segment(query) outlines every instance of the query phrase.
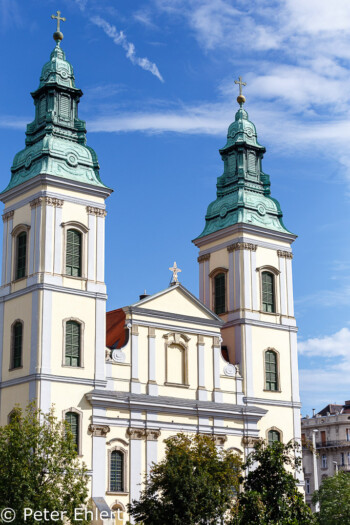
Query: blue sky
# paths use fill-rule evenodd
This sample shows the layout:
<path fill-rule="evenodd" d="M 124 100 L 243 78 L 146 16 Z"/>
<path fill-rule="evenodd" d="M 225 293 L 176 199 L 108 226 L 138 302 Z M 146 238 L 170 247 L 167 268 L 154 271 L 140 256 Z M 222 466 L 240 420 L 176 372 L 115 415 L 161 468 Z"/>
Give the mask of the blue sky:
<path fill-rule="evenodd" d="M 190 241 L 203 230 L 206 207 L 214 199 L 216 179 L 223 171 L 218 151 L 225 143 L 226 130 L 235 115 L 237 90 L 233 80 L 241 75 L 248 84 L 245 90 L 247 112 L 257 127 L 259 140 L 267 149 L 263 170 L 271 175 L 272 195 L 281 202 L 286 227 L 300 236 L 294 244 L 294 285 L 297 322 L 299 327 L 300 379 L 304 414 L 331 402 L 349 399 L 350 340 L 350 2 L 342 0 L 332 4 L 327 0 L 148 0 L 143 1 L 101 0 L 0 0 L 0 28 L 2 37 L 0 99 L 1 187 L 7 186 L 14 154 L 23 147 L 25 124 L 33 119 L 33 106 L 29 92 L 37 88 L 42 65 L 47 61 L 54 44 L 51 36 L 56 26 L 49 16 L 59 8 L 68 21 L 61 25 L 65 36 L 62 46 L 74 67 L 77 85 L 85 92 L 80 105 L 80 118 L 87 120 L 88 142 L 98 152 L 103 182 L 116 190 L 107 202 L 106 276 L 110 309 L 135 302 L 142 291 L 153 293 L 168 286 L 170 276 L 169 268 L 175 259 L 182 270 L 181 282 L 193 292 L 198 293 L 197 251 Z"/>

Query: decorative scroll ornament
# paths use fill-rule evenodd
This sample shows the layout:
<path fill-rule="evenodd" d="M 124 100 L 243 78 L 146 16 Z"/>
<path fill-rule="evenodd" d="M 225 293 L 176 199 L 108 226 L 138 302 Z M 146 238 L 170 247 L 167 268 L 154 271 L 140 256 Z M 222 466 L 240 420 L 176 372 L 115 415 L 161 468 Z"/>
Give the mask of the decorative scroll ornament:
<path fill-rule="evenodd" d="M 98 437 L 105 437 L 110 430 L 110 427 L 107 425 L 98 425 L 90 424 L 88 429 L 92 434 L 93 436 Z"/>
<path fill-rule="evenodd" d="M 227 364 L 224 369 L 224 374 L 229 377 L 235 377 L 235 376 L 237 373 L 237 369 L 235 365 L 231 364 Z"/>
<path fill-rule="evenodd" d="M 124 363 L 126 359 L 126 356 L 124 352 L 120 349 L 114 349 L 111 354 L 112 360 L 117 363 Z"/>

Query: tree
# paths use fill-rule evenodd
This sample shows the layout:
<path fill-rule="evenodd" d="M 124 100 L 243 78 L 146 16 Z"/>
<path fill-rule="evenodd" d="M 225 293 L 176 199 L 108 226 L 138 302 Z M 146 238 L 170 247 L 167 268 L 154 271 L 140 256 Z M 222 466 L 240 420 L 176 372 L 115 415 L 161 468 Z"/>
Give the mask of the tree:
<path fill-rule="evenodd" d="M 73 436 L 65 422 L 58 421 L 52 408 L 48 414 L 44 414 L 31 403 L 23 410 L 17 406 L 12 413 L 8 424 L 0 428 L 0 509 L 9 508 L 16 512 L 16 518 L 12 523 L 21 525 L 25 522 L 30 525 L 45 521 L 36 520 L 27 510 L 27 518 L 24 522 L 24 509 L 29 509 L 33 511 L 64 512 L 70 523 L 87 524 L 90 520 L 81 520 L 74 519 L 74 509 L 84 507 L 88 494 L 88 481 L 86 465 L 80 463 Z M 64 523 L 63 515 L 59 515 L 56 523 L 60 525 Z M 49 518 L 46 522 L 52 522 Z"/>
<path fill-rule="evenodd" d="M 180 434 L 164 441 L 166 445 L 165 458 L 159 463 L 153 465 L 145 487 L 141 494 L 139 501 L 133 501 L 129 507 L 129 513 L 139 522 L 149 525 L 180 525 L 217 524 L 218 520 L 223 517 L 232 504 L 233 494 L 238 491 L 241 462 L 238 456 L 230 451 L 218 450 L 211 436 L 198 434 L 192 437 Z"/>
<path fill-rule="evenodd" d="M 350 525 L 350 477 L 348 473 L 340 472 L 339 473 L 322 481 L 322 484 L 319 490 L 314 492 L 313 499 L 312 498 L 313 504 L 320 503 L 320 511 L 318 514 L 318 523 L 321 525 L 336 525 L 340 524 L 345 525 Z"/>
<path fill-rule="evenodd" d="M 291 472 L 287 471 L 286 466 L 297 470 L 301 465 L 301 459 L 299 453 L 299 445 L 291 441 L 286 444 L 275 442 L 270 446 L 263 440 L 258 440 L 254 446 L 254 450 L 248 457 L 244 467 L 249 470 L 244 480 L 242 477 L 243 490 L 238 496 L 233 512 L 231 524 L 270 525 L 301 525 L 315 523 L 314 517 L 309 508 L 305 503 L 303 496 L 298 489 L 296 480 Z"/>

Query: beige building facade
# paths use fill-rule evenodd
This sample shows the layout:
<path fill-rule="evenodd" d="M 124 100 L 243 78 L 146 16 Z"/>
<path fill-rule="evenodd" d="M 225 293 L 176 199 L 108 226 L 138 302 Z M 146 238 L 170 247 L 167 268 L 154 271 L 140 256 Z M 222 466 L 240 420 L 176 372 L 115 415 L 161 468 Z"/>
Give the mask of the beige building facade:
<path fill-rule="evenodd" d="M 270 441 L 300 439 L 300 410 L 297 355 L 297 331 L 293 307 L 292 264 L 292 244 L 296 237 L 284 228 L 276 201 L 269 198 L 269 179 L 261 170 L 262 147 L 257 143 L 255 127 L 249 120 L 242 103 L 228 134 L 228 146 L 221 151 L 226 169 L 217 210 L 206 218 L 210 228 L 194 241 L 199 250 L 199 300 L 175 280 L 168 288 L 128 306 L 108 313 L 106 342 L 106 286 L 104 279 L 106 200 L 112 191 L 101 182 L 96 154 L 85 142 L 85 124 L 78 119 L 77 107 L 81 93 L 75 86 L 73 68 L 66 59 L 59 41 L 43 69 L 38 90 L 34 92 L 35 120 L 27 128 L 26 148 L 15 156 L 10 183 L 0 197 L 5 206 L 0 299 L 1 359 L 0 424 L 6 424 L 15 404 L 25 405 L 33 399 L 44 412 L 55 404 L 56 414 L 70 423 L 76 439 L 78 453 L 88 466 L 91 483 L 91 495 L 97 510 L 121 511 L 120 517 L 102 520 L 106 524 L 125 522 L 127 503 L 139 496 L 145 474 L 164 456 L 164 439 L 181 432 L 211 434 L 218 446 L 234 450 L 245 460 L 255 439 L 261 437 Z"/>
<path fill-rule="evenodd" d="M 312 496 L 315 490 L 321 485 L 323 480 L 341 471 L 346 472 L 350 472 L 350 401 L 345 401 L 344 405 L 340 405 L 330 404 L 312 417 L 307 416 L 301 420 L 301 425 L 303 453 L 303 469 L 305 481 L 305 489 L 306 501 L 313 509 L 312 500 Z"/>

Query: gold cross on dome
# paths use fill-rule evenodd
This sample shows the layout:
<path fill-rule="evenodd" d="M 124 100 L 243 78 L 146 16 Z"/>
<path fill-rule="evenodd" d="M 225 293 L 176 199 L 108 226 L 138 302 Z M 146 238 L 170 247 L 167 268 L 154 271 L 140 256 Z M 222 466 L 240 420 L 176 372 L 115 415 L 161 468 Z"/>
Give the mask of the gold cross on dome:
<path fill-rule="evenodd" d="M 182 271 L 182 270 L 178 268 L 176 262 L 174 261 L 173 267 L 170 267 L 169 270 L 173 272 L 172 281 L 171 279 L 171 284 L 175 284 L 179 282 L 178 277 L 178 273 Z"/>
<path fill-rule="evenodd" d="M 237 81 L 236 79 L 234 82 L 239 85 L 239 95 L 242 95 L 242 86 L 246 86 L 247 85 L 245 81 L 244 83 L 242 80 L 242 78 L 243 77 L 239 76 L 239 80 Z"/>
<path fill-rule="evenodd" d="M 66 18 L 60 16 L 61 14 L 61 13 L 58 9 L 57 11 L 57 16 L 55 15 L 51 15 L 52 20 L 53 19 L 57 19 L 57 32 L 60 32 L 60 23 L 61 21 L 65 22 L 66 20 Z"/>

